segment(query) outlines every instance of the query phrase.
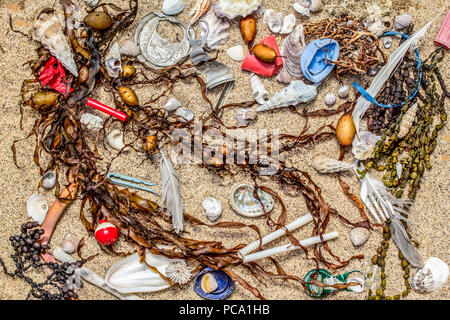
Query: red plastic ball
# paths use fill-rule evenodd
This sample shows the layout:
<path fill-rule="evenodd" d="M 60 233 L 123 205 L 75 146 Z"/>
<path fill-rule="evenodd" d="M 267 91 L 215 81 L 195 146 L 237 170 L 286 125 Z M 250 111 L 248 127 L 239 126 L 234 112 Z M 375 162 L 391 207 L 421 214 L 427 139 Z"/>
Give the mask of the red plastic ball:
<path fill-rule="evenodd" d="M 119 229 L 104 219 L 99 221 L 99 224 L 95 231 L 95 237 L 97 241 L 101 244 L 106 246 L 111 245 L 118 239 Z"/>

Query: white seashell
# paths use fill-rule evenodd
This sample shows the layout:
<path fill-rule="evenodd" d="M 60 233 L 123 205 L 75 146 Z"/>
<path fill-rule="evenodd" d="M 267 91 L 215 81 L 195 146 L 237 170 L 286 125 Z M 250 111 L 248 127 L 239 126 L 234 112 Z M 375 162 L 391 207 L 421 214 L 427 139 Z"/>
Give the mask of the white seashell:
<path fill-rule="evenodd" d="M 164 107 L 166 111 L 171 112 L 175 111 L 176 110 L 181 107 L 181 103 L 175 98 L 171 97 L 166 103 L 165 107 Z"/>
<path fill-rule="evenodd" d="M 396 172 L 398 179 L 401 179 L 402 171 L 402 166 L 400 162 L 397 162 L 396 165 Z"/>
<path fill-rule="evenodd" d="M 344 98 L 348 97 L 350 90 L 349 86 L 347 85 L 345 85 L 341 87 L 338 90 L 338 95 L 340 98 Z"/>
<path fill-rule="evenodd" d="M 421 293 L 437 291 L 447 282 L 449 274 L 449 268 L 447 264 L 439 258 L 435 257 L 430 257 L 425 263 L 423 267 L 417 271 L 410 281 L 411 288 L 416 291 Z"/>
<path fill-rule="evenodd" d="M 205 293 L 209 293 L 213 292 L 218 289 L 218 284 L 215 278 L 213 273 L 209 273 L 204 274 L 201 280 L 201 288 Z"/>
<path fill-rule="evenodd" d="M 398 137 L 401 138 L 405 137 L 408 133 L 416 117 L 416 114 L 418 109 L 418 105 L 416 102 L 414 105 L 409 108 L 403 116 L 400 122 L 398 134 Z"/>
<path fill-rule="evenodd" d="M 105 58 L 105 64 L 107 72 L 109 76 L 115 78 L 119 77 L 121 70 L 122 72 L 122 67 L 120 50 L 120 46 L 118 42 L 114 42 L 111 46 Z"/>
<path fill-rule="evenodd" d="M 328 173 L 341 172 L 349 170 L 353 168 L 353 164 L 351 164 L 322 156 L 317 156 L 319 157 L 314 158 L 312 163 L 315 170 L 316 170 L 320 173 Z"/>
<path fill-rule="evenodd" d="M 191 122 L 194 118 L 194 112 L 186 108 L 180 107 L 182 108 L 178 108 L 175 113 L 176 115 L 180 116 L 180 118 L 179 120 L 183 122 Z"/>
<path fill-rule="evenodd" d="M 55 186 L 56 182 L 56 175 L 54 172 L 50 171 L 47 171 L 42 177 L 43 181 L 42 182 L 42 187 L 46 189 L 51 189 Z"/>
<path fill-rule="evenodd" d="M 300 1 L 295 2 L 299 5 L 305 8 L 309 8 L 311 4 L 311 0 L 298 0 Z"/>
<path fill-rule="evenodd" d="M 208 24 L 208 34 L 207 38 L 206 47 L 211 50 L 218 50 L 227 42 L 229 38 L 229 34 L 230 24 L 227 19 L 223 18 L 218 18 L 214 12 L 215 11 L 211 9 L 199 20 L 204 21 Z M 200 23 L 200 27 L 202 31 L 201 36 L 203 38 L 207 30 L 205 24 Z"/>
<path fill-rule="evenodd" d="M 103 122 L 102 118 L 99 117 L 89 113 L 84 113 L 81 117 L 80 122 L 85 125 L 88 129 L 95 130 L 100 130 L 103 126 Z"/>
<path fill-rule="evenodd" d="M 96 6 L 99 2 L 99 0 L 85 0 L 85 4 L 88 6 L 92 7 Z"/>
<path fill-rule="evenodd" d="M 269 98 L 269 93 L 268 93 L 259 77 L 255 74 L 253 74 L 250 78 L 250 83 L 253 97 L 258 104 L 264 104 Z"/>
<path fill-rule="evenodd" d="M 248 126 L 248 124 L 252 121 L 256 119 L 257 115 L 257 114 L 254 110 L 250 109 L 239 109 L 236 114 L 236 118 L 239 124 L 244 126 Z"/>
<path fill-rule="evenodd" d="M 359 283 L 359 285 L 350 286 L 349 285 L 348 290 L 358 293 L 363 293 L 366 287 L 366 281 L 364 278 L 358 277 L 348 277 L 346 283 Z"/>
<path fill-rule="evenodd" d="M 283 61 L 283 65 L 281 71 L 277 74 L 276 80 L 282 83 L 290 83 L 293 79 L 297 80 L 303 77 L 300 65 L 300 58 L 304 48 L 305 44 L 305 40 L 303 30 L 303 25 L 298 25 L 292 33 L 287 36 L 283 42 L 281 50 L 281 54 Z"/>
<path fill-rule="evenodd" d="M 162 7 L 162 12 L 167 15 L 175 15 L 183 11 L 185 7 L 185 3 L 181 0 L 164 0 Z"/>
<path fill-rule="evenodd" d="M 132 40 L 128 39 L 121 45 L 120 49 L 120 53 L 123 55 L 129 56 L 136 57 L 139 55 L 140 55 L 140 50 L 138 46 Z"/>
<path fill-rule="evenodd" d="M 186 264 L 185 261 L 179 261 L 175 262 L 171 262 L 167 265 L 166 270 L 166 274 L 168 278 L 172 281 L 180 284 L 184 284 L 188 282 L 191 278 L 191 271 Z"/>
<path fill-rule="evenodd" d="M 382 40 L 383 44 L 386 49 L 388 49 L 392 46 L 393 42 L 393 39 L 390 37 L 383 37 Z"/>
<path fill-rule="evenodd" d="M 373 152 L 373 151 L 378 140 L 382 139 L 378 136 L 368 131 L 360 131 L 360 138 L 356 134 L 352 143 L 352 152 L 356 159 L 361 160 L 365 160 L 369 158 Z"/>
<path fill-rule="evenodd" d="M 411 14 L 404 14 L 402 15 L 396 16 L 394 19 L 394 26 L 396 30 L 400 30 L 405 28 L 411 25 L 413 21 L 413 18 Z"/>
<path fill-rule="evenodd" d="M 212 197 L 208 197 L 203 200 L 202 205 L 204 209 L 209 220 L 214 221 L 218 219 L 222 213 L 222 207 L 221 202 L 217 199 Z"/>
<path fill-rule="evenodd" d="M 58 11 L 47 8 L 43 8 L 37 15 L 33 23 L 33 39 L 40 42 L 65 68 L 75 76 L 78 77 L 78 73 L 73 52 L 66 36 L 64 35 L 63 28 L 65 21 L 64 15 Z"/>
<path fill-rule="evenodd" d="M 296 22 L 296 18 L 294 14 L 290 14 L 284 17 L 282 27 L 280 31 L 280 34 L 290 34 L 293 30 L 295 26 Z"/>
<path fill-rule="evenodd" d="M 114 128 L 107 136 L 107 142 L 109 146 L 117 150 L 121 150 L 125 147 L 123 133 L 121 130 L 115 129 Z M 128 150 L 128 147 L 124 149 L 124 151 Z"/>
<path fill-rule="evenodd" d="M 254 13 L 255 18 L 258 18 L 264 15 L 265 9 L 263 5 L 260 5 L 259 7 Z"/>
<path fill-rule="evenodd" d="M 225 17 L 229 19 L 233 19 L 238 16 L 246 17 L 254 12 L 259 8 L 262 3 L 262 0 L 218 0 L 213 7 L 215 12 L 218 17 Z"/>
<path fill-rule="evenodd" d="M 335 104 L 337 100 L 336 95 L 334 93 L 330 92 L 325 96 L 324 102 L 327 106 L 331 106 Z"/>
<path fill-rule="evenodd" d="M 350 239 L 354 246 L 358 247 L 364 244 L 368 239 L 370 235 L 370 233 L 368 229 L 360 227 L 359 227 L 352 229 L 352 231 L 350 233 Z"/>
<path fill-rule="evenodd" d="M 310 85 L 306 85 L 302 80 L 297 80 L 292 82 L 288 87 L 284 88 L 276 94 L 264 104 L 260 106 L 255 111 L 260 112 L 288 106 L 295 106 L 300 103 L 307 103 L 311 101 L 316 97 L 317 93 L 316 86 Z"/>
<path fill-rule="evenodd" d="M 322 10 L 323 6 L 322 0 L 311 0 L 311 3 L 309 7 L 310 12 L 314 13 L 318 12 Z"/>
<path fill-rule="evenodd" d="M 233 210 L 238 213 L 244 216 L 249 217 L 256 217 L 264 215 L 261 204 L 253 195 L 254 188 L 252 186 L 245 184 L 240 184 L 231 188 L 230 197 L 230 203 Z M 261 201 L 267 214 L 269 212 L 274 208 L 274 201 L 272 197 L 267 193 L 259 189 L 258 189 L 257 193 Z"/>
<path fill-rule="evenodd" d="M 282 14 L 271 9 L 266 9 L 264 13 L 264 23 L 268 26 L 269 30 L 273 32 L 274 33 L 279 33 L 281 30 L 283 23 L 283 16 Z"/>
<path fill-rule="evenodd" d="M 233 60 L 238 61 L 243 61 L 246 55 L 244 48 L 242 45 L 238 45 L 227 49 L 226 52 L 229 57 Z"/>
<path fill-rule="evenodd" d="M 370 25 L 368 28 L 369 31 L 376 37 L 378 37 L 387 30 L 387 28 L 382 20 L 377 20 L 371 24 Z"/>
<path fill-rule="evenodd" d="M 293 9 L 302 16 L 308 17 L 310 16 L 310 12 L 309 8 L 304 6 L 297 2 L 293 4 Z"/>
<path fill-rule="evenodd" d="M 38 194 L 34 194 L 28 199 L 27 204 L 27 209 L 28 217 L 30 217 L 41 225 L 43 222 L 49 208 L 47 204 L 46 199 L 42 196 Z"/>
<path fill-rule="evenodd" d="M 75 252 L 79 243 L 78 239 L 70 235 L 65 239 L 64 239 L 62 243 L 62 247 L 65 252 L 69 254 L 71 254 Z"/>

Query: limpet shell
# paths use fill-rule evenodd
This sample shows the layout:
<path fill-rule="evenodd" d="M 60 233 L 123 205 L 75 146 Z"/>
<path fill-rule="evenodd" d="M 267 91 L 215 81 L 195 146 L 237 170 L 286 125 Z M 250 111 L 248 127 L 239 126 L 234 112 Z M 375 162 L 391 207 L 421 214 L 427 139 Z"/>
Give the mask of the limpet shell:
<path fill-rule="evenodd" d="M 230 197 L 230 203 L 233 210 L 238 213 L 244 216 L 249 217 L 258 217 L 264 214 L 261 204 L 253 195 L 254 188 L 250 185 L 246 184 L 240 184 L 231 188 Z M 263 205 L 266 212 L 270 212 L 274 206 L 274 201 L 270 194 L 258 189 L 257 193 Z"/>
<path fill-rule="evenodd" d="M 405 28 L 411 25 L 413 21 L 413 18 L 411 14 L 404 14 L 402 15 L 396 16 L 394 19 L 394 26 L 396 30 L 400 30 Z"/>

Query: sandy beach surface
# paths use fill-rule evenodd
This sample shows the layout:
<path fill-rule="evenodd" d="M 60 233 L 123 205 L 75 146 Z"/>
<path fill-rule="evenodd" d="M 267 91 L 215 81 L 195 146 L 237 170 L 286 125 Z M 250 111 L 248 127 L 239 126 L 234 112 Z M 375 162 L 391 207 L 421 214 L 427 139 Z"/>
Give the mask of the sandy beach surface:
<path fill-rule="evenodd" d="M 26 202 L 30 195 L 36 193 L 40 177 L 38 168 L 32 160 L 36 141 L 33 137 L 17 144 L 17 159 L 20 169 L 14 167 L 11 149 L 12 141 L 27 136 L 38 114 L 30 108 L 24 107 L 23 130 L 19 126 L 19 108 L 21 81 L 34 77 L 25 62 L 36 59 L 37 43 L 31 39 L 32 22 L 39 8 L 54 6 L 61 11 L 60 2 L 52 0 L 0 0 L 0 71 L 0 104 L 1 108 L 0 145 L 0 182 L 2 193 L 0 200 L 0 256 L 11 270 L 15 266 L 9 256 L 13 251 L 8 239 L 10 235 L 19 233 L 21 224 L 27 220 Z M 424 258 L 437 257 L 448 263 L 450 259 L 449 243 L 450 229 L 448 215 L 450 211 L 449 197 L 450 183 L 450 132 L 448 123 L 439 134 L 436 149 L 431 158 L 432 169 L 424 174 L 422 185 L 411 211 L 411 234 L 420 244 L 419 251 Z M 250 219 L 237 215 L 231 208 L 228 201 L 230 188 L 237 183 L 251 183 L 251 177 L 243 173 L 223 178 L 193 164 L 176 167 L 182 182 L 181 190 L 186 212 L 206 222 L 206 217 L 201 204 L 205 197 L 211 196 L 221 200 L 224 209 L 219 221 L 233 221 L 256 224 L 264 234 L 271 231 L 263 218 Z M 283 155 L 282 160 L 311 174 L 312 178 L 322 189 L 324 199 L 341 214 L 351 221 L 360 221 L 358 209 L 349 201 L 341 190 L 336 177 L 318 174 L 311 166 L 312 159 L 320 154 L 336 158 L 339 152 L 338 142 L 334 139 L 304 149 L 295 149 Z M 434 22 L 418 48 L 423 59 L 435 49 L 433 41 L 450 7 L 449 0 L 420 1 L 410 0 L 370 0 L 357 3 L 377 4 L 388 11 L 391 22 L 396 14 L 410 13 L 414 16 L 415 31 L 434 18 Z M 97 257 L 86 266 L 103 277 L 111 265 L 122 258 L 102 252 L 93 237 L 88 235 L 79 217 L 79 202 L 75 202 L 59 221 L 51 242 L 52 247 L 59 245 L 66 236 L 71 234 L 86 241 L 82 252 L 86 256 L 98 253 Z M 339 231 L 339 238 L 329 242 L 330 248 L 344 260 L 356 254 L 364 254 L 364 260 L 354 260 L 346 267 L 333 273 L 340 274 L 356 269 L 368 272 L 371 265 L 370 261 L 382 238 L 381 230 L 372 231 L 369 240 L 360 248 L 355 248 L 350 241 L 350 227 L 332 218 L 327 231 Z M 232 21 L 229 39 L 219 52 L 218 60 L 232 68 L 236 79 L 235 87 L 227 102 L 251 101 L 250 73 L 240 70 L 240 63 L 232 60 L 224 53 L 227 48 L 243 43 L 237 21 Z M 244 267 L 237 267 L 235 271 L 259 289 L 266 299 L 310 299 L 300 284 L 278 280 L 267 280 L 266 285 L 260 284 Z M 304 118 L 285 109 L 258 115 L 257 121 L 249 126 L 250 129 L 279 129 L 281 133 L 299 135 L 305 123 Z M 159 166 L 142 160 L 142 155 L 130 152 L 113 162 L 111 170 L 160 184 Z M 185 230 L 197 239 L 221 241 L 227 247 L 256 240 L 256 234 L 248 230 L 212 229 L 187 225 Z M 194 81 L 175 87 L 167 97 L 157 102 L 161 109 L 169 97 L 176 97 L 182 105 L 194 111 L 197 119 L 208 112 L 198 84 Z M 386 259 L 387 295 L 397 294 L 404 290 L 402 274 L 395 246 L 391 246 Z M 308 212 L 303 197 L 282 191 L 280 185 L 265 177 L 261 184 L 279 192 L 288 210 L 287 223 Z M 277 256 L 285 272 L 302 277 L 315 266 L 313 260 L 307 260 L 302 250 Z M 24 299 L 29 291 L 26 281 L 10 278 L 0 271 L 0 299 Z M 163 291 L 139 295 L 146 299 L 199 299 L 190 282 L 182 286 L 175 286 Z M 310 111 L 323 108 L 325 94 L 336 91 L 341 84 L 351 85 L 355 77 L 345 76 L 340 82 L 330 75 L 318 88 L 319 94 L 306 108 Z M 141 0 L 138 15 L 133 25 L 119 35 L 119 42 L 132 37 L 137 22 L 149 12 L 161 10 L 162 0 Z M 80 299 L 115 299 L 113 296 L 85 282 L 79 293 Z M 294 0 L 264 0 L 264 8 L 271 8 L 284 14 L 294 13 L 292 6 Z M 428 294 L 410 293 L 406 299 L 429 299 L 448 300 L 450 296 L 448 283 L 439 291 Z M 336 124 L 339 116 L 314 118 L 309 121 L 310 133 L 324 124 Z M 351 300 L 367 298 L 367 291 L 361 294 L 343 291 L 326 298 Z M 349 184 L 353 193 L 359 194 L 360 183 L 351 171 L 341 176 Z M 252 294 L 237 284 L 234 293 L 227 299 L 255 299 Z M 450 85 L 450 57 L 447 53 L 440 67 L 446 83 Z M 271 96 L 283 87 L 274 78 L 262 80 Z M 256 43 L 271 33 L 260 17 L 258 21 Z M 110 105 L 114 105 L 110 95 L 97 89 L 91 97 Z M 176 17 L 188 25 L 188 15 L 195 1 L 187 0 L 185 10 Z M 293 233 L 299 239 L 308 238 L 313 228 L 310 224 Z M 235 125 L 235 108 L 224 112 L 223 119 L 226 124 Z M 144 86 L 135 90 L 143 102 L 154 93 Z M 327 9 L 309 18 L 316 22 L 328 16 Z M 54 192 L 41 190 L 50 205 L 55 200 Z M 130 251 L 134 248 L 123 241 L 117 246 L 117 251 Z M 14 28 L 31 36 L 26 37 L 11 31 L 8 23 L 11 15 Z M 275 273 L 275 267 L 268 261 L 261 261 L 262 266 Z M 222 88 L 207 93 L 216 102 Z M 364 5 L 359 5 L 352 14 L 361 16 L 364 11 Z M 368 84 L 371 77 L 365 76 L 357 80 L 364 85 Z M 274 242 L 272 246 L 288 243 L 288 239 L 284 238 Z M 394 45 L 385 53 L 390 54 L 398 45 L 399 39 L 394 39 Z M 104 151 L 105 163 L 115 155 Z M 285 36 L 275 35 L 280 48 Z M 278 204 L 272 213 L 276 218 L 281 211 Z M 157 197 L 142 192 L 142 195 L 159 202 Z M 128 5 L 125 1 L 113 1 L 123 8 Z M 352 161 L 352 153 L 347 153 L 344 160 Z M 49 160 L 48 156 L 42 155 L 42 164 Z M 340 2 L 324 0 L 325 4 Z M 296 14 L 298 23 L 304 21 Z M 105 118 L 100 112 L 91 112 Z M 356 95 L 352 88 L 351 99 Z M 345 101 L 338 97 L 338 104 Z M 448 100 L 445 107 L 450 111 Z M 166 32 L 170 26 L 164 25 Z"/>

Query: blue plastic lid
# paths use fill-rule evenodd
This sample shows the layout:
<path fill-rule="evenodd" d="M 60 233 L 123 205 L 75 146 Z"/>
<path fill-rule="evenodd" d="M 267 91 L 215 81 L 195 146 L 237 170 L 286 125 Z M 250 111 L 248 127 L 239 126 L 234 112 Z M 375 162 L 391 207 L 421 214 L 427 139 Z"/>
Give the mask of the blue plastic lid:
<path fill-rule="evenodd" d="M 315 40 L 308 44 L 301 55 L 300 64 L 302 72 L 307 79 L 315 83 L 322 81 L 332 70 L 334 68 L 335 64 L 329 61 L 337 61 L 339 54 L 339 45 L 337 41 L 330 39 L 318 39 L 320 40 Z"/>

